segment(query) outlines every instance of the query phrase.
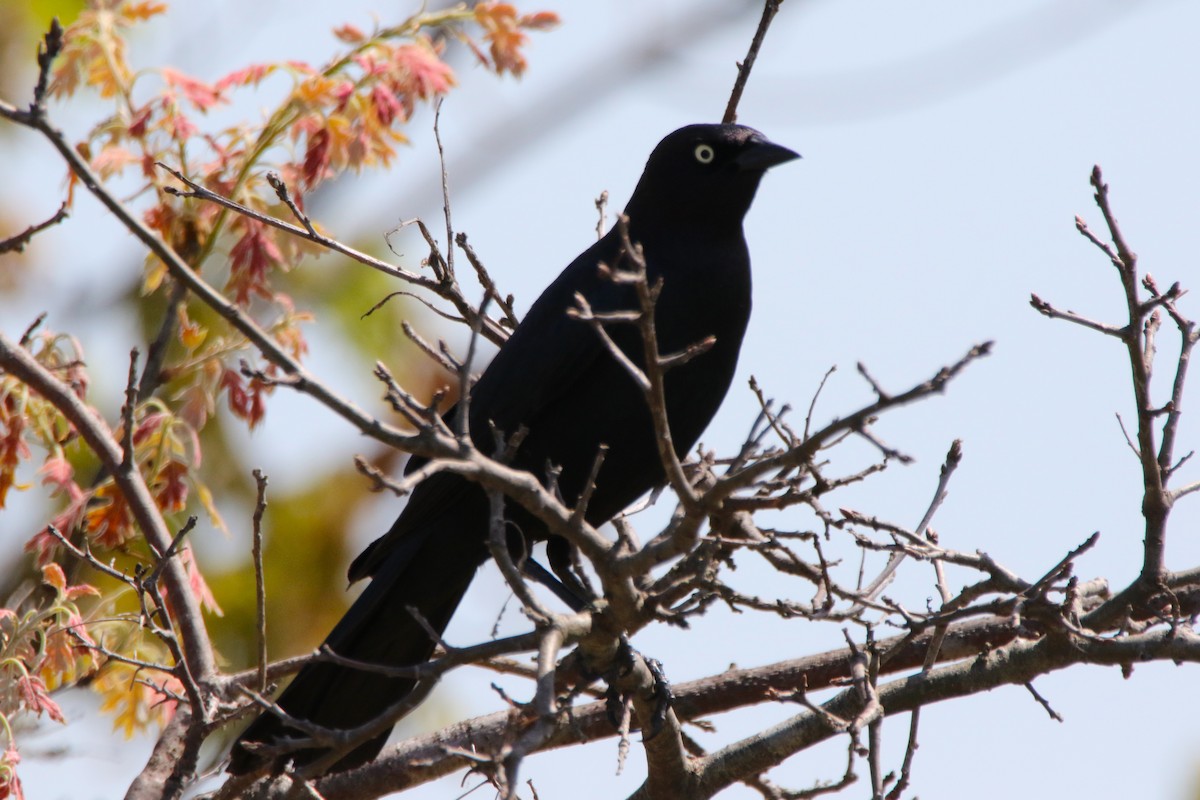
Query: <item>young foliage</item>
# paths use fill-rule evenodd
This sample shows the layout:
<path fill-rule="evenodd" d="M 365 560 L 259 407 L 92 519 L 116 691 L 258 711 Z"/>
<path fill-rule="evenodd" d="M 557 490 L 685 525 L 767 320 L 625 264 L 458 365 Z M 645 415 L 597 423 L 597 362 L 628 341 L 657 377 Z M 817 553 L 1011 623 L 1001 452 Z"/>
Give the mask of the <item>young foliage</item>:
<path fill-rule="evenodd" d="M 202 456 L 218 402 L 252 429 L 264 420 L 278 367 L 247 368 L 258 352 L 244 336 L 183 290 L 154 251 L 147 251 L 140 286 L 143 301 L 163 308 L 163 320 L 139 375 L 136 352 L 120 419 L 105 421 L 91 405 L 90 379 L 81 344 L 71 333 L 30 328 L 19 345 L 45 375 L 70 392 L 89 425 L 119 445 L 119 464 L 105 463 L 78 417 L 10 369 L 0 371 L 0 510 L 11 493 L 34 488 L 17 480 L 23 464 L 32 463 L 56 510 L 25 547 L 41 570 L 41 584 L 0 611 L 0 730 L 7 745 L 0 766 L 0 797 L 20 796 L 17 747 L 10 720 L 25 713 L 65 721 L 49 692 L 86 678 L 125 735 L 171 719 L 179 702 L 200 700 L 198 683 L 215 681 L 184 661 L 198 645 L 185 641 L 174 616 L 193 600 L 212 615 L 222 613 L 186 541 L 198 511 L 223 530 Z M 146 26 L 170 24 L 168 3 L 92 0 L 64 30 L 56 26 L 41 45 L 37 115 L 86 91 L 97 95 L 109 109 L 72 148 L 101 183 L 132 199 L 143 224 L 197 273 L 221 284 L 231 302 L 297 362 L 308 354 L 301 324 L 314 318 L 280 288 L 280 279 L 319 249 L 252 218 L 178 196 L 173 171 L 265 215 L 287 215 L 290 208 L 267 180 L 271 172 L 282 177 L 296 210 L 325 182 L 349 171 L 392 167 L 414 111 L 437 102 L 458 85 L 454 70 L 444 59 L 447 48 L 465 42 L 483 67 L 497 75 L 521 75 L 528 31 L 549 29 L 557 21 L 552 13 L 519 14 L 507 3 L 483 3 L 425 12 L 365 31 L 347 23 L 334 30 L 330 58 L 318 65 L 292 60 L 244 65 L 209 83 L 170 65 L 140 65 L 130 36 Z M 215 123 L 214 111 L 247 95 L 268 96 L 279 98 L 258 122 Z M 150 510 L 176 535 L 168 547 L 147 537 L 143 515 Z M 64 210 L 70 209 L 83 185 L 78 170 L 71 170 Z M 129 498 L 130 482 L 144 487 L 152 510 Z"/>

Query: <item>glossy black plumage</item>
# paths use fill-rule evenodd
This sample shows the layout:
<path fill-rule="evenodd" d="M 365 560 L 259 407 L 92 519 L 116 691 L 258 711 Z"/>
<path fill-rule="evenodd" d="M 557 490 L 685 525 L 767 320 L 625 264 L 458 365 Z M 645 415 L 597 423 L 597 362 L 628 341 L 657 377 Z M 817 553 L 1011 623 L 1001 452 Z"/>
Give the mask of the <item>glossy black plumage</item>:
<path fill-rule="evenodd" d="M 650 281 L 664 280 L 655 311 L 659 352 L 672 353 L 714 336 L 712 349 L 666 373 L 664 381 L 672 439 L 681 457 L 692 448 L 720 405 L 732 380 L 751 305 L 750 263 L 741 223 L 765 170 L 797 156 L 750 128 L 734 125 L 692 125 L 671 133 L 654 150 L 626 208 L 630 238 L 643 246 Z M 620 238 L 615 228 L 575 259 L 541 295 L 473 387 L 470 406 L 470 430 L 478 448 L 492 452 L 491 424 L 510 434 L 523 426 L 529 431 L 511 463 L 542 478 L 548 461 L 562 468 L 557 483 L 565 501 L 573 504 L 589 475 L 600 443 L 609 447 L 586 513 L 591 524 L 603 524 L 664 479 L 651 419 L 640 390 L 587 325 L 567 315 L 581 292 L 595 311 L 638 308 L 633 290 L 600 276 L 597 265 L 620 263 Z M 466 480 L 443 472 L 421 483 L 393 527 L 353 562 L 349 577 L 373 579 L 326 640 L 332 650 L 358 661 L 401 665 L 427 660 L 435 645 L 405 609 L 414 605 L 437 630 L 444 629 L 477 569 L 487 558 L 488 506 L 484 492 Z M 302 670 L 277 701 L 288 713 L 334 729 L 363 725 L 412 691 L 412 683 L 322 662 Z M 271 741 L 289 733 L 275 716 L 263 715 L 245 732 L 234 749 L 230 770 L 241 773 L 257 762 L 240 743 Z M 634 325 L 612 325 L 609 334 L 635 363 L 642 364 L 642 343 Z M 546 530 L 531 516 L 510 503 L 509 518 L 528 540 L 546 539 Z M 335 769 L 347 768 L 374 758 L 386 739 L 385 733 L 346 756 Z M 321 751 L 306 751 L 291 756 L 298 764 L 313 761 Z M 424 462 L 413 458 L 409 471 Z"/>

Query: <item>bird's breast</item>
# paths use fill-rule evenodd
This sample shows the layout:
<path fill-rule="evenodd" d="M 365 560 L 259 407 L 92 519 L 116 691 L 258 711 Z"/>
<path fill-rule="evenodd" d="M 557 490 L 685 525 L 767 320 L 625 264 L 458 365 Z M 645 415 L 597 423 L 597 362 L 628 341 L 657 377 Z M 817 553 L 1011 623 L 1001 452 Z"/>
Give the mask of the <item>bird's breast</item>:
<path fill-rule="evenodd" d="M 662 288 L 655 309 L 656 329 L 660 353 L 677 352 L 711 337 L 717 338 L 712 351 L 735 359 L 747 325 L 751 308 L 751 275 L 748 256 L 742 242 L 741 246 L 713 245 L 706 248 L 685 248 L 683 254 L 673 253 L 670 258 L 656 259 L 653 250 L 646 251 L 651 282 L 661 278 Z"/>

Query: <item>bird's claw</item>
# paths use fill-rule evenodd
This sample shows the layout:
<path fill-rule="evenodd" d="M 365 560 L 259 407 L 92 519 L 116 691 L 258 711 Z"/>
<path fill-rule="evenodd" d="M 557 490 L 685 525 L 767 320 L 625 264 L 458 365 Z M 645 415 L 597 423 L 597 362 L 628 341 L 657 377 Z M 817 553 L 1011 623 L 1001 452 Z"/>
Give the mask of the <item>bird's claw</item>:
<path fill-rule="evenodd" d="M 653 687 L 654 709 L 647 727 L 643 729 L 643 741 L 649 741 L 656 737 L 664 727 L 667 715 L 673 705 L 674 695 L 662 665 L 657 659 L 645 658 L 645 662 L 653 678 Z"/>
<path fill-rule="evenodd" d="M 618 679 L 629 675 L 633 670 L 637 659 L 641 659 L 649 671 L 652 679 L 652 687 L 651 696 L 654 703 L 651 715 L 642 726 L 644 741 L 649 741 L 656 737 L 662 730 L 674 700 L 674 696 L 662 665 L 658 660 L 644 656 L 631 646 L 623 636 L 616 660 L 617 665 L 608 676 L 605 698 L 607 716 L 614 728 L 620 729 L 622 724 L 625 704 L 629 694 L 620 690 Z"/>

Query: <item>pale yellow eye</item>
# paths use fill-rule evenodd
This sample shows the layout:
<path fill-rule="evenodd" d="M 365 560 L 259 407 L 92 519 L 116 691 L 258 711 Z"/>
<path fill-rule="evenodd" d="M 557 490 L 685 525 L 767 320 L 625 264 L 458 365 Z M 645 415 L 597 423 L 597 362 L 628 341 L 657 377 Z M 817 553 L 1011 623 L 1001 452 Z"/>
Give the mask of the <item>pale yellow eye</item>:
<path fill-rule="evenodd" d="M 694 154 L 696 160 L 702 164 L 709 164 L 715 159 L 715 151 L 709 144 L 700 144 L 695 147 Z"/>

